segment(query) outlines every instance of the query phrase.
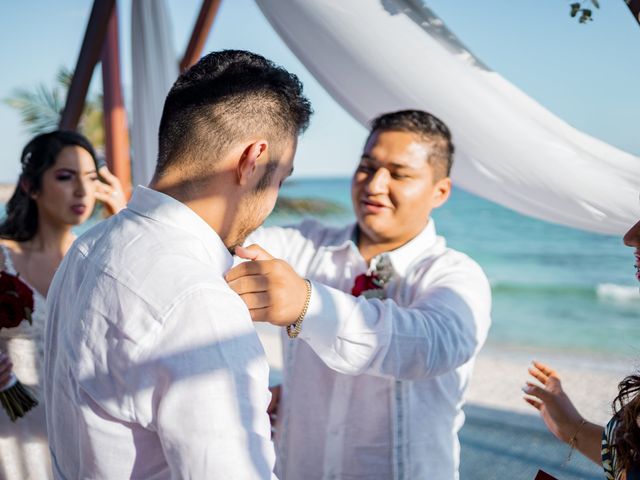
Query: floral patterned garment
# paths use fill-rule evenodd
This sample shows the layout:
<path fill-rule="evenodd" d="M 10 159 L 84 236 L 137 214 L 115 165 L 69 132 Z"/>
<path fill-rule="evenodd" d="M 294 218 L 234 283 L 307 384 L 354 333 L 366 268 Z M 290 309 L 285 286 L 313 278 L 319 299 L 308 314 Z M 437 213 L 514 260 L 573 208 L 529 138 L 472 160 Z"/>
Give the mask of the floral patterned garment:
<path fill-rule="evenodd" d="M 618 465 L 615 449 L 611 446 L 613 443 L 614 435 L 618 425 L 618 419 L 615 415 L 608 423 L 604 429 L 602 440 L 602 447 L 601 451 L 602 457 L 602 463 L 605 473 L 605 478 L 608 480 L 640 480 L 640 469 L 634 466 L 628 473 Z"/>

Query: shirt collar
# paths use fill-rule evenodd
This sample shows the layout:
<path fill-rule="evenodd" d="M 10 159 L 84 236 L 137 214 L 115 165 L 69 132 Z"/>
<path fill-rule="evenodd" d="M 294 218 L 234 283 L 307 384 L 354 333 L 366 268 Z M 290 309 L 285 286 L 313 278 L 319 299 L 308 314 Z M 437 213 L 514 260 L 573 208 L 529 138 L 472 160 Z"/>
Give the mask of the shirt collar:
<path fill-rule="evenodd" d="M 414 238 L 402 246 L 394 250 L 380 254 L 387 255 L 391 261 L 395 272 L 402 276 L 405 276 L 410 266 L 417 260 L 422 258 L 427 250 L 431 249 L 436 244 L 437 238 L 434 219 L 430 218 L 426 227 Z M 351 248 L 359 254 L 356 239 L 356 232 L 357 224 L 354 224 L 344 229 L 334 245 L 323 247 L 327 250 L 332 251 L 338 251 Z"/>
<path fill-rule="evenodd" d="M 200 239 L 211 259 L 222 266 L 224 272 L 232 267 L 233 259 L 219 236 L 212 227 L 207 224 L 202 218 L 186 205 L 168 195 L 146 187 L 138 185 L 134 190 L 131 198 L 127 206 L 128 209 L 140 215 L 184 231 Z"/>
<path fill-rule="evenodd" d="M 421 259 L 426 251 L 435 245 L 437 238 L 436 234 L 435 223 L 433 219 L 429 219 L 427 226 L 414 238 L 402 246 L 386 253 L 390 259 L 396 273 L 402 276 L 405 276 L 410 267 L 417 259 Z"/>
<path fill-rule="evenodd" d="M 348 248 L 352 248 L 358 251 L 357 247 L 356 236 L 357 223 L 344 227 L 337 237 L 332 245 L 326 245 L 322 247 L 324 249 L 328 251 L 340 251 Z"/>

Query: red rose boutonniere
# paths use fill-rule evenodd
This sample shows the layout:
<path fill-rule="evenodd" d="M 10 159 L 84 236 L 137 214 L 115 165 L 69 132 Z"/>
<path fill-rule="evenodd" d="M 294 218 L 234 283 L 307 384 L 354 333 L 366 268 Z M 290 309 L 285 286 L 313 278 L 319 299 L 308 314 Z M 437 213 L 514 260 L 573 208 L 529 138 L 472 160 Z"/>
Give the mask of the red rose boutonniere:
<path fill-rule="evenodd" d="M 359 275 L 355 278 L 354 285 L 351 292 L 353 296 L 363 296 L 367 298 L 386 298 L 386 293 L 385 288 L 393 276 L 394 272 L 393 267 L 387 255 L 383 254 L 371 260 L 370 269 L 365 273 Z"/>
<path fill-rule="evenodd" d="M 0 275 L 0 328 L 16 328 L 22 321 L 27 320 L 30 324 L 34 305 L 33 291 L 15 275 L 2 271 Z M 26 387 L 12 374 L 11 380 L 0 391 L 0 402 L 12 421 L 23 416 L 38 403 L 33 393 Z"/>

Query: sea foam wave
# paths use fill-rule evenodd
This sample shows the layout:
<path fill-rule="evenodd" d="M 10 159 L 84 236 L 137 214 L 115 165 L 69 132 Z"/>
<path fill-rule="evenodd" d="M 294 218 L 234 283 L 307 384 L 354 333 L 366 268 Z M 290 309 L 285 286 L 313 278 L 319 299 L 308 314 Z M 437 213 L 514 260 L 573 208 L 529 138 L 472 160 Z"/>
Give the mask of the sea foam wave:
<path fill-rule="evenodd" d="M 530 295 L 549 298 L 550 297 L 559 297 L 569 295 L 574 297 L 591 298 L 617 302 L 631 302 L 640 301 L 640 289 L 635 286 L 620 285 L 611 283 L 603 283 L 595 286 L 566 284 L 562 285 L 552 284 L 520 284 L 497 282 L 492 284 L 492 290 L 495 295 Z"/>
<path fill-rule="evenodd" d="M 636 286 L 626 286 L 608 283 L 598 284 L 596 291 L 599 298 L 618 301 L 640 301 L 640 289 Z"/>

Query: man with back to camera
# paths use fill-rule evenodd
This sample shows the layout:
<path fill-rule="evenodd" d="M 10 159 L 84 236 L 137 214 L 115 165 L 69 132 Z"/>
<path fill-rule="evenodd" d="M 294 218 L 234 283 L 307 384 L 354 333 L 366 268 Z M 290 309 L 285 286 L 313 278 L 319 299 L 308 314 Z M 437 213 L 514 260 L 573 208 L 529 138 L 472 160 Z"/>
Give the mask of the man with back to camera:
<path fill-rule="evenodd" d="M 225 479 L 273 478 L 274 454 L 266 408 L 269 402 L 268 365 L 245 305 L 222 279 L 232 263 L 230 251 L 263 222 L 274 206 L 281 182 L 291 173 L 298 135 L 306 128 L 312 110 L 297 77 L 258 55 L 240 51 L 211 52 L 177 79 L 166 99 L 159 131 L 159 154 L 155 175 L 148 189 L 138 185 L 126 210 L 90 230 L 75 242 L 56 273 L 49 293 L 45 364 L 45 394 L 49 439 L 56 478 Z M 304 297 L 289 308 L 303 309 Z"/>
<path fill-rule="evenodd" d="M 238 265 L 225 276 L 249 307 L 254 320 L 287 326 L 284 343 L 284 378 L 278 411 L 276 443 L 278 454 L 276 471 L 282 479 L 458 479 L 459 451 L 457 433 L 465 420 L 461 407 L 476 355 L 484 342 L 490 325 L 491 288 L 481 268 L 467 256 L 446 247 L 444 238 L 437 236 L 430 211 L 446 203 L 451 191 L 450 173 L 453 151 L 450 132 L 442 121 L 423 111 L 411 110 L 385 114 L 373 120 L 360 162 L 352 178 L 352 201 L 358 224 L 339 229 L 326 227 L 312 220 L 290 228 L 273 227 L 257 230 L 246 242 L 258 244 L 235 252 L 244 258 L 255 260 Z M 308 313 L 296 316 L 286 303 L 308 298 Z"/>

